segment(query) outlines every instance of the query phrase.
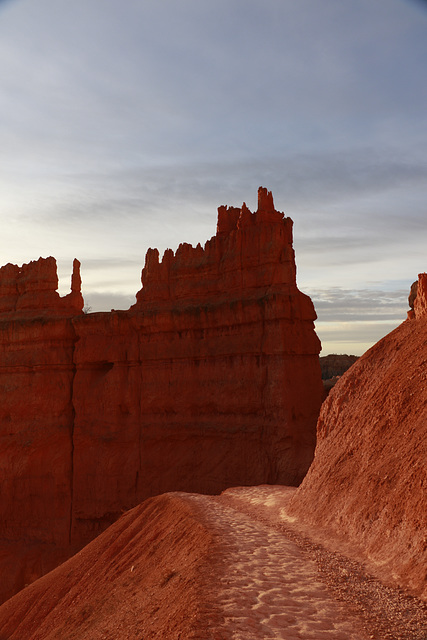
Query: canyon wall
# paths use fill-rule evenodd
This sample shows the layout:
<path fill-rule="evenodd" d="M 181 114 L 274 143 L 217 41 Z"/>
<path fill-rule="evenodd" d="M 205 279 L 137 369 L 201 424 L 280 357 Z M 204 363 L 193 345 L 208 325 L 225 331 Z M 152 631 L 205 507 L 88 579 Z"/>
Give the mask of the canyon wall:
<path fill-rule="evenodd" d="M 0 269 L 0 555 L 0 601 L 50 569 L 67 556 L 70 542 L 70 518 L 72 483 L 73 384 L 75 369 L 73 358 L 76 336 L 73 325 L 73 318 L 82 313 L 83 301 L 80 291 L 79 262 L 74 261 L 70 295 L 61 298 L 57 292 L 58 282 L 55 260 L 51 256 L 19 267 L 9 264 Z"/>
<path fill-rule="evenodd" d="M 174 490 L 215 494 L 230 486 L 268 483 L 299 484 L 311 463 L 315 444 L 315 426 L 323 393 L 319 361 L 320 343 L 314 331 L 315 312 L 311 300 L 297 289 L 291 219 L 275 210 L 271 193 L 260 187 L 257 212 L 251 213 L 244 203 L 241 209 L 219 207 L 217 234 L 202 247 L 182 244 L 175 253 L 168 249 L 160 262 L 158 250 L 148 250 L 135 305 L 127 311 L 83 314 L 78 261 L 74 263 L 71 293 L 63 298 L 58 297 L 55 261 L 51 257 L 19 268 L 9 264 L 0 271 L 0 483 L 0 569 L 7 578 L 3 582 L 3 599 L 57 564 L 99 534 L 123 512 L 147 497 Z"/>
<path fill-rule="evenodd" d="M 330 537 L 337 536 L 353 544 L 373 563 L 377 571 L 427 599 L 427 467 L 427 274 L 419 274 L 417 295 L 407 320 L 366 352 L 339 380 L 322 406 L 317 427 L 317 443 L 314 462 L 292 501 L 290 512 L 318 528 L 328 528 Z"/>

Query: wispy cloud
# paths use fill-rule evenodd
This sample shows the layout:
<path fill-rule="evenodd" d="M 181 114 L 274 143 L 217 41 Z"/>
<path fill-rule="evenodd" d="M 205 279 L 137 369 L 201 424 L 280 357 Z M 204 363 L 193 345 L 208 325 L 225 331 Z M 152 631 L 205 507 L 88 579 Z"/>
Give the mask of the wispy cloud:
<path fill-rule="evenodd" d="M 273 190 L 277 207 L 293 218 L 299 287 L 309 291 L 330 291 L 315 298 L 319 313 L 360 320 L 361 308 L 371 317 L 368 300 L 379 316 L 393 314 L 391 302 L 376 304 L 369 282 L 411 281 L 425 266 L 427 182 L 427 87 L 425 67 L 427 14 L 415 0 L 323 0 L 270 0 L 216 0 L 214 4 L 192 0 L 152 2 L 100 0 L 59 3 L 55 0 L 16 0 L 2 4 L 0 27 L 0 205 L 2 262 L 24 262 L 42 255 L 55 255 L 64 274 L 73 256 L 82 260 L 83 284 L 92 295 L 97 288 L 108 309 L 107 291 L 127 296 L 136 290 L 147 247 L 176 248 L 180 242 L 202 243 L 215 233 L 217 205 L 226 204 L 256 206 L 256 191 L 260 184 Z M 377 285 L 378 298 L 389 286 Z"/>
<path fill-rule="evenodd" d="M 383 322 L 393 321 L 397 323 L 406 319 L 406 310 L 409 309 L 408 302 L 409 290 L 397 290 L 393 291 L 381 289 L 345 290 L 339 287 L 333 287 L 329 289 L 318 289 L 310 292 L 316 309 L 319 321 L 324 322 L 366 321 L 371 322 L 379 319 Z"/>

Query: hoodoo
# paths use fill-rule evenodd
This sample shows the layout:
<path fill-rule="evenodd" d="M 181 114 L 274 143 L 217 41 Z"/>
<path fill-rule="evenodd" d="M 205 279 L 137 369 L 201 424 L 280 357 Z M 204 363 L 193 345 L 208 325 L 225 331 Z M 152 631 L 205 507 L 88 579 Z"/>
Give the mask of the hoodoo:
<path fill-rule="evenodd" d="M 56 266 L 53 257 L 20 267 L 8 265 L 0 270 L 0 544 L 1 600 L 49 570 L 99 534 L 123 512 L 148 497 L 174 490 L 215 494 L 230 486 L 272 483 L 296 485 L 302 480 L 312 460 L 315 443 L 315 426 L 323 393 L 319 361 L 320 343 L 314 331 L 315 312 L 311 300 L 297 289 L 291 219 L 274 209 L 272 193 L 261 187 L 258 193 L 258 209 L 219 207 L 217 234 L 202 247 L 183 244 L 160 259 L 157 249 L 148 250 L 135 305 L 127 311 L 83 314 L 78 264 L 75 260 L 70 294 L 62 299 L 57 292 Z"/>

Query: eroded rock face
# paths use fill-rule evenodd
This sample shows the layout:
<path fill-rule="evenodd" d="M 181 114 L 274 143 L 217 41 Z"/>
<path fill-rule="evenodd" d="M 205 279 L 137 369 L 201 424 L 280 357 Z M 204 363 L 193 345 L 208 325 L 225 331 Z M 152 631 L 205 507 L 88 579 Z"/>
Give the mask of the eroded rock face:
<path fill-rule="evenodd" d="M 0 498 L 0 540 L 14 548 L 14 566 L 8 566 L 8 585 L 3 584 L 3 597 L 40 575 L 99 534 L 123 512 L 147 497 L 175 490 L 215 494 L 230 486 L 269 483 L 296 485 L 302 480 L 312 460 L 315 442 L 315 426 L 323 394 L 319 362 L 320 343 L 314 331 L 315 312 L 310 299 L 297 290 L 291 220 L 275 210 L 271 193 L 260 188 L 258 211 L 252 214 L 248 208 L 219 208 L 217 234 L 203 246 L 180 245 L 175 254 L 168 249 L 160 262 L 157 250 L 148 250 L 142 277 L 143 286 L 131 310 L 86 315 L 71 309 L 81 297 L 77 262 L 74 271 L 70 297 L 54 296 L 57 282 L 51 260 L 35 263 L 43 275 L 40 286 L 30 278 L 31 286 L 13 287 L 23 279 L 21 267 L 5 266 L 4 299 L 13 300 L 12 308 L 0 314 L 1 343 L 0 396 L 0 479 L 3 488 Z M 4 563 L 10 562 L 9 552 L 5 552 Z"/>
<path fill-rule="evenodd" d="M 422 274 L 419 280 L 417 297 L 414 302 L 415 318 L 406 321 L 364 354 L 338 382 L 322 406 L 317 428 L 318 440 L 313 464 L 292 502 L 292 511 L 305 521 L 320 527 L 326 527 L 355 544 L 399 582 L 427 599 L 427 548 L 425 534 L 427 530 L 427 352 L 426 276 Z"/>
<path fill-rule="evenodd" d="M 61 298 L 57 291 L 58 283 L 56 260 L 52 257 L 47 257 L 20 266 L 8 264 L 0 268 L 0 320 L 12 319 L 17 316 L 22 318 L 35 316 L 40 317 L 61 317 L 77 315 L 83 311 L 83 299 L 81 293 L 80 262 L 75 259 L 73 263 L 73 270 L 71 282 L 71 293 Z"/>
<path fill-rule="evenodd" d="M 0 431 L 1 444 L 0 451 L 1 467 L 0 525 L 10 540 L 19 539 L 23 529 L 48 541 L 56 538 L 55 523 L 59 521 L 59 530 L 69 517 L 66 497 L 68 493 L 71 452 L 70 436 L 73 422 L 72 392 L 75 366 L 73 360 L 76 337 L 72 321 L 82 311 L 83 299 L 80 292 L 79 263 L 74 261 L 71 294 L 61 298 L 57 292 L 56 262 L 53 258 L 41 259 L 19 268 L 10 264 L 0 269 Z M 50 526 L 46 528 L 46 519 L 50 513 Z M 10 308 L 6 308 L 6 301 L 10 302 Z"/>
<path fill-rule="evenodd" d="M 418 279 L 418 283 L 416 296 L 414 300 L 414 313 L 416 319 L 427 318 L 427 273 L 420 273 Z"/>
<path fill-rule="evenodd" d="M 418 275 L 418 280 L 413 283 L 411 287 L 410 293 L 408 298 L 408 302 L 410 309 L 407 314 L 409 319 L 427 317 L 427 273 L 422 273 Z"/>
<path fill-rule="evenodd" d="M 79 262 L 74 260 L 71 293 L 61 298 L 56 290 L 58 285 L 55 259 L 40 259 L 20 267 L 9 264 L 0 269 L 0 553 L 0 596 L 1 600 L 51 568 L 67 556 L 70 542 L 70 501 L 72 489 L 72 437 L 74 414 L 72 398 L 75 367 L 73 359 L 76 336 L 71 319 L 82 313 L 83 301 L 80 291 Z"/>
<path fill-rule="evenodd" d="M 78 338 L 74 358 L 76 365 L 73 402 L 75 413 L 73 441 L 74 455 L 73 534 L 86 542 L 126 509 L 148 496 L 174 490 L 216 493 L 230 486 L 266 483 L 298 484 L 306 473 L 313 456 L 315 440 L 314 426 L 323 394 L 318 359 L 320 344 L 313 329 L 314 311 L 310 298 L 297 291 L 291 219 L 274 210 L 271 193 L 260 189 L 258 211 L 219 207 L 217 234 L 202 247 L 182 244 L 175 253 L 167 250 L 161 262 L 157 250 L 148 251 L 142 275 L 143 286 L 131 311 L 95 314 L 76 319 L 73 324 Z"/>

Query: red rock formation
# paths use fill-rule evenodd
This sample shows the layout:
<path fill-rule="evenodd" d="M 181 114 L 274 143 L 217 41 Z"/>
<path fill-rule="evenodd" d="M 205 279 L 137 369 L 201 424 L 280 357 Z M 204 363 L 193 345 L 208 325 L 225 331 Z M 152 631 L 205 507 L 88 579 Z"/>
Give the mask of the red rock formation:
<path fill-rule="evenodd" d="M 70 504 L 72 469 L 72 440 L 73 418 L 72 393 L 74 374 L 73 352 L 76 338 L 71 318 L 82 312 L 83 302 L 79 285 L 79 261 L 74 261 L 71 294 L 61 298 L 56 290 L 58 284 L 55 259 L 41 259 L 20 267 L 9 264 L 0 269 L 0 539 L 0 597 L 13 593 L 25 584 L 50 569 L 69 554 Z"/>
<path fill-rule="evenodd" d="M 8 265 L 5 269 L 4 296 L 14 303 L 0 315 L 2 331 L 0 373 L 5 383 L 1 386 L 0 478 L 7 490 L 0 498 L 0 541 L 13 546 L 22 541 L 22 555 L 31 547 L 31 557 L 9 568 L 4 595 L 52 567 L 55 562 L 94 538 L 123 512 L 147 497 L 173 490 L 216 493 L 230 486 L 266 483 L 298 484 L 311 464 L 315 442 L 315 425 L 323 393 L 318 358 L 320 343 L 314 332 L 315 311 L 309 298 L 297 290 L 291 220 L 275 210 L 271 194 L 260 188 L 258 212 L 220 207 L 217 233 L 204 247 L 181 244 L 175 254 L 168 249 L 160 262 L 157 250 L 148 250 L 142 276 L 143 286 L 131 310 L 83 315 L 77 262 L 74 269 L 71 296 L 57 297 L 53 258 L 31 264 L 29 271 Z M 40 286 L 33 274 L 40 273 Z"/>
<path fill-rule="evenodd" d="M 427 317 L 427 273 L 421 273 L 418 277 L 418 282 L 417 293 L 414 302 L 414 310 L 415 318 L 419 319 Z"/>
<path fill-rule="evenodd" d="M 415 318 L 406 321 L 364 354 L 338 382 L 322 406 L 317 428 L 318 440 L 313 464 L 292 502 L 292 511 L 302 519 L 319 527 L 326 527 L 360 547 L 382 572 L 386 572 L 403 584 L 427 599 L 427 546 L 426 542 L 427 520 L 427 317 L 426 310 L 427 276 L 421 273 L 415 305 Z"/>
<path fill-rule="evenodd" d="M 0 268 L 0 320 L 17 317 L 59 317 L 73 316 L 82 312 L 83 306 L 83 299 L 81 293 L 80 262 L 75 259 L 73 263 L 73 270 L 71 282 L 71 293 L 61 298 L 57 292 L 58 284 L 56 262 L 53 256 L 45 259 L 41 258 L 19 267 L 10 263 Z"/>

